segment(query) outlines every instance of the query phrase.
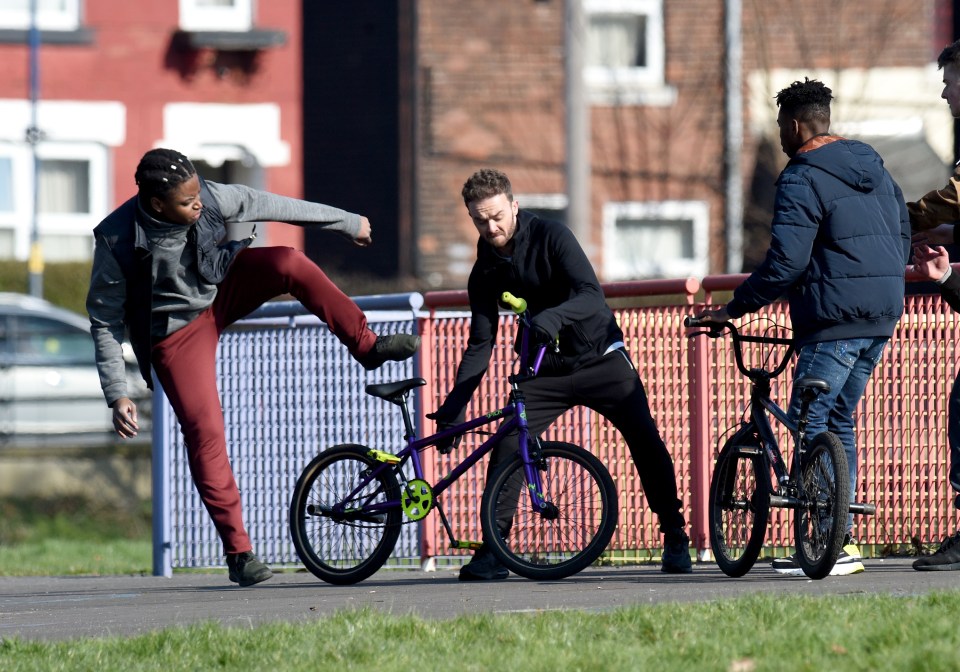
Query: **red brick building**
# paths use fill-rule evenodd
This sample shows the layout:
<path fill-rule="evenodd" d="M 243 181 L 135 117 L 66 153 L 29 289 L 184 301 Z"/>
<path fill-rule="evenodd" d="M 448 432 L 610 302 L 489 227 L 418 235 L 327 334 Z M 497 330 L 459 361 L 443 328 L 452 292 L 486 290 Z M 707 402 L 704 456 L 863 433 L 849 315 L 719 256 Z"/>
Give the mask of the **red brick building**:
<path fill-rule="evenodd" d="M 362 250 L 321 232 L 302 239 L 309 254 L 334 269 L 404 279 L 422 288 L 463 287 L 475 254 L 475 234 L 458 195 L 464 179 L 479 166 L 497 166 L 511 175 L 521 204 L 563 219 L 566 207 L 565 0 L 394 0 L 338 2 L 169 0 L 150 4 L 105 0 L 41 2 L 39 64 L 39 227 L 47 260 L 88 257 L 91 226 L 133 192 L 132 173 L 143 150 L 165 144 L 190 154 L 206 176 L 327 202 L 371 217 L 375 246 Z M 723 273 L 728 265 L 726 143 L 725 0 L 582 0 L 586 28 L 580 37 L 589 114 L 589 223 L 574 222 L 602 280 Z M 819 77 L 836 90 L 835 130 L 876 144 L 909 197 L 942 180 L 953 157 L 952 130 L 933 60 L 954 32 L 951 0 L 878 0 L 867 5 L 846 0 L 771 0 L 742 4 L 742 195 L 743 259 L 748 268 L 765 249 L 772 183 L 784 160 L 776 141 L 772 97 L 778 89 L 804 74 Z M 27 0 L 13 0 L 0 9 L 0 198 L 0 258 L 27 256 L 32 208 L 32 146 L 24 139 L 31 122 Z M 301 245 L 300 228 L 266 226 L 266 242 Z"/>
<path fill-rule="evenodd" d="M 587 31 L 584 38 L 585 77 L 590 109 L 590 235 L 584 242 L 602 279 L 725 272 L 726 251 L 724 149 L 724 6 L 722 0 L 583 0 Z M 474 169 L 492 164 L 511 176 L 520 203 L 563 214 L 565 184 L 564 1 L 552 0 L 493 3 L 479 1 L 408 0 L 415 17 L 407 37 L 412 64 L 401 64 L 401 72 L 409 74 L 413 112 L 409 164 L 414 171 L 412 211 L 420 278 L 434 286 L 462 286 L 474 256 L 476 236 L 458 195 L 463 181 Z M 745 4 L 742 17 L 743 83 L 743 177 L 746 261 L 749 265 L 751 247 L 764 251 L 772 181 L 785 160 L 779 152 L 772 99 L 776 91 L 806 72 L 827 82 L 838 96 L 833 119 L 847 135 L 872 139 L 884 134 L 905 141 L 913 158 L 928 143 L 922 130 L 905 139 L 903 127 L 949 130 L 949 119 L 939 95 L 939 74 L 931 64 L 946 41 L 936 13 L 944 3 L 933 0 L 884 0 L 882 9 L 844 1 L 825 4 L 816 0 L 772 0 Z M 950 157 L 928 150 L 926 168 L 942 181 Z M 891 155 L 886 163 L 902 175 L 915 170 Z M 861 123 L 874 120 L 888 122 L 884 130 Z"/>
<path fill-rule="evenodd" d="M 122 0 L 67 0 L 38 3 L 38 71 L 31 68 L 29 1 L 5 2 L 0 10 L 0 119 L 0 258 L 27 258 L 32 221 L 33 147 L 25 138 L 32 124 L 31 75 L 39 72 L 36 125 L 43 139 L 35 145 L 39 161 L 37 224 L 46 261 L 90 258 L 93 226 L 111 209 L 134 194 L 133 172 L 142 153 L 156 146 L 173 147 L 193 157 L 202 173 L 214 179 L 238 181 L 292 196 L 302 195 L 302 150 L 301 3 L 295 0 L 210 2 L 206 0 L 166 0 L 147 4 Z M 301 245 L 300 229 L 272 225 L 264 235 L 271 241 Z"/>

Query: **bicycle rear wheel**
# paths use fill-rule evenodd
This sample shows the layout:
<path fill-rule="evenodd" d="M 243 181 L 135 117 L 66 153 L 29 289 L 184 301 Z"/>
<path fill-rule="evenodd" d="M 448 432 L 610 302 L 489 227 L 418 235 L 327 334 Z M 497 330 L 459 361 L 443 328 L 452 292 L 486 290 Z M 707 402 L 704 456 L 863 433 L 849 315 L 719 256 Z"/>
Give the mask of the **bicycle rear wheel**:
<path fill-rule="evenodd" d="M 616 487 L 607 469 L 594 455 L 575 445 L 558 442 L 541 442 L 538 463 L 544 499 L 548 505 L 544 512 L 535 511 L 528 493 L 522 460 L 518 455 L 500 467 L 490 479 L 481 501 L 481 525 L 486 543 L 505 566 L 518 575 L 535 580 L 557 580 L 579 572 L 599 557 L 607 547 L 617 525 L 618 507 Z"/>
<path fill-rule="evenodd" d="M 382 464 L 367 455 L 369 448 L 350 444 L 337 446 L 324 451 L 311 461 L 301 474 L 295 487 L 290 506 L 290 530 L 297 553 L 306 568 L 317 577 L 329 583 L 343 585 L 359 582 L 376 572 L 385 562 L 393 550 L 401 530 L 400 488 L 395 473 L 383 469 L 375 478 L 371 478 L 372 469 Z M 395 500 L 398 506 L 387 511 L 365 512 L 365 507 Z"/>
<path fill-rule="evenodd" d="M 822 579 L 830 573 L 838 557 L 843 545 L 849 508 L 849 481 L 847 460 L 843 445 L 837 436 L 829 432 L 823 432 L 814 438 L 804 456 L 800 468 L 800 480 L 806 505 L 795 512 L 794 523 L 798 563 L 805 574 L 812 579 Z"/>
<path fill-rule="evenodd" d="M 709 524 L 710 542 L 717 564 L 724 573 L 732 577 L 741 577 L 749 571 L 757 560 L 764 540 L 770 507 L 770 477 L 760 446 L 745 446 L 728 442 L 718 455 L 711 482 L 709 508 Z"/>

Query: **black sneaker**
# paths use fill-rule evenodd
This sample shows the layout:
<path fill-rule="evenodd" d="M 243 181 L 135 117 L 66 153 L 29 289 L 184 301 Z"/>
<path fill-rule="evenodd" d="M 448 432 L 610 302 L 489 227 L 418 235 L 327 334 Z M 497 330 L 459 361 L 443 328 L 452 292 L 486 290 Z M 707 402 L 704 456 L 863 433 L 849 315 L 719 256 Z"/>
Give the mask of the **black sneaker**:
<path fill-rule="evenodd" d="M 932 555 L 919 558 L 913 563 L 913 569 L 920 571 L 943 571 L 960 570 L 960 532 L 958 532 L 943 541 L 937 552 Z"/>
<path fill-rule="evenodd" d="M 272 571 L 250 551 L 246 552 L 226 555 L 226 561 L 229 572 L 229 580 L 243 587 L 247 587 L 270 579 L 273 575 Z"/>
<path fill-rule="evenodd" d="M 490 551 L 481 546 L 467 564 L 461 567 L 458 577 L 460 581 L 487 581 L 504 580 L 508 578 L 509 572 Z"/>
<path fill-rule="evenodd" d="M 421 340 L 419 336 L 409 334 L 379 335 L 372 349 L 367 353 L 356 358 L 366 370 L 373 370 L 378 368 L 388 361 L 402 361 L 411 357 L 418 350 Z"/>
<path fill-rule="evenodd" d="M 682 528 L 665 533 L 661 571 L 665 573 L 679 574 L 692 573 L 692 564 L 689 551 L 689 538 Z"/>

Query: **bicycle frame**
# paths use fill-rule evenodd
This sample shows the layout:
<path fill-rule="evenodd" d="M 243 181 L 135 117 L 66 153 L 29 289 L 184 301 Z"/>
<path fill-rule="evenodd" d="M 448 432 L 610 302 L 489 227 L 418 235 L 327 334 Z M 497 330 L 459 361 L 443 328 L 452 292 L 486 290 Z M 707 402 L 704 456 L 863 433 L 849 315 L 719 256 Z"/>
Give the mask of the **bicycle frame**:
<path fill-rule="evenodd" d="M 424 474 L 421 453 L 426 449 L 446 439 L 463 435 L 484 425 L 503 420 L 496 432 L 475 449 L 445 476 L 431 486 L 433 496 L 440 495 L 485 456 L 508 435 L 516 431 L 519 439 L 519 453 L 523 461 L 528 493 L 534 510 L 539 513 L 548 510 L 537 465 L 537 452 L 530 449 L 531 445 L 523 395 L 519 388 L 519 383 L 537 376 L 547 349 L 547 345 L 540 345 L 532 365 L 524 369 L 529 353 L 530 320 L 524 301 L 522 310 L 514 309 L 522 328 L 519 370 L 509 377 L 511 388 L 507 404 L 499 409 L 422 438 L 417 438 L 407 403 L 410 392 L 416 384 L 405 389 L 397 398 L 388 400 L 400 406 L 404 421 L 406 446 L 396 454 L 378 453 L 382 463 L 370 472 L 344 500 L 333 507 L 333 515 L 348 513 L 345 502 L 349 502 L 371 481 L 384 470 L 394 470 L 407 482 L 401 471 L 408 461 L 412 467 L 414 479 L 423 480 Z M 364 507 L 364 514 L 375 514 L 403 506 L 400 500 L 389 500 Z M 438 509 L 449 532 L 449 528 L 442 510 Z"/>
<path fill-rule="evenodd" d="M 785 369 L 795 351 L 792 339 L 742 335 L 733 324 L 714 325 L 710 330 L 698 332 L 692 335 L 705 334 L 713 338 L 720 337 L 724 328 L 729 329 L 734 346 L 733 350 L 738 370 L 751 381 L 750 419 L 731 437 L 731 441 L 757 434 L 765 451 L 765 460 L 772 471 L 779 487 L 795 490 L 797 485 L 792 477 L 799 465 L 806 422 L 794 423 L 788 415 L 771 397 L 771 381 L 779 376 Z M 743 361 L 742 342 L 787 346 L 787 351 L 778 365 L 771 370 L 756 368 L 747 368 Z M 771 416 L 789 431 L 796 448 L 793 455 L 792 468 L 787 468 L 770 420 Z M 805 418 L 806 413 L 801 411 L 801 418 Z M 797 492 L 789 492 L 795 496 Z"/>

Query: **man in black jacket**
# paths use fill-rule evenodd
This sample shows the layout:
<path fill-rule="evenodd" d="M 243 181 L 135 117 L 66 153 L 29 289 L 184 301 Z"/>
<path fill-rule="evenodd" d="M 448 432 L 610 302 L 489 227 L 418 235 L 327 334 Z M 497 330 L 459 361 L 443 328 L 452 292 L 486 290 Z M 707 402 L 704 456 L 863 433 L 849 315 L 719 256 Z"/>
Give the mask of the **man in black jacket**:
<path fill-rule="evenodd" d="M 522 384 L 531 434 L 540 434 L 560 415 L 574 406 L 584 405 L 603 415 L 621 432 L 630 450 L 651 508 L 658 516 L 665 542 L 661 570 L 670 573 L 687 573 L 693 570 L 672 460 L 653 420 L 642 383 L 624 347 L 623 336 L 588 259 L 570 230 L 558 223 L 546 221 L 520 209 L 507 176 L 498 170 L 483 169 L 470 176 L 462 190 L 463 201 L 480 235 L 477 258 L 469 279 L 468 290 L 472 316 L 469 341 L 457 371 L 456 384 L 436 413 L 430 415 L 441 427 L 459 421 L 488 367 L 498 323 L 498 299 L 505 290 L 525 299 L 532 316 L 534 341 L 559 343 L 559 355 L 545 360 L 538 377 Z M 483 547 L 460 571 L 459 580 L 491 580 L 507 578 L 508 571 Z M 518 448 L 504 442 L 492 452 L 488 474 Z"/>

